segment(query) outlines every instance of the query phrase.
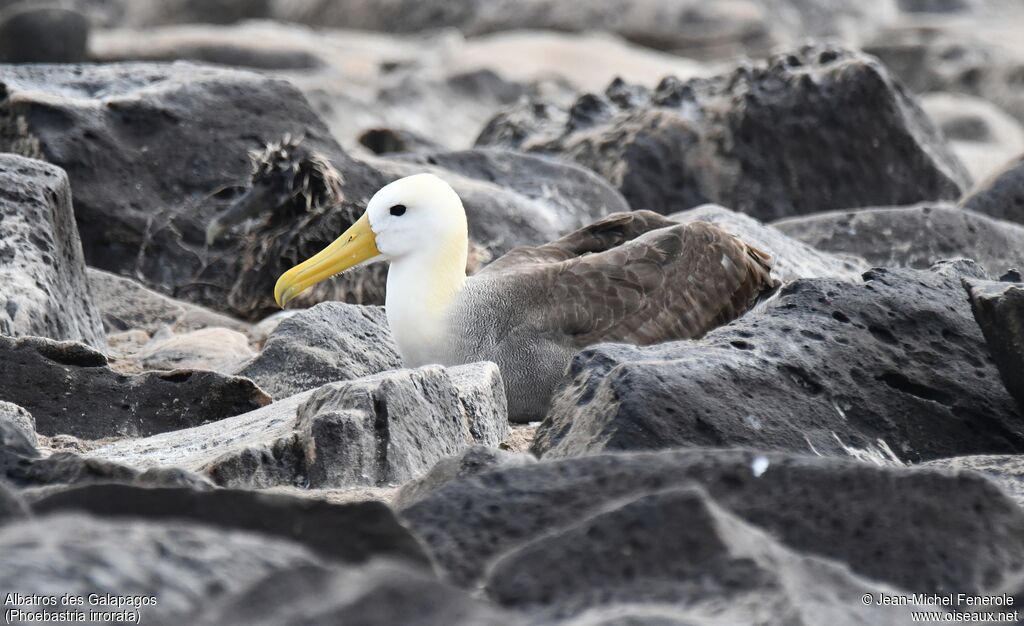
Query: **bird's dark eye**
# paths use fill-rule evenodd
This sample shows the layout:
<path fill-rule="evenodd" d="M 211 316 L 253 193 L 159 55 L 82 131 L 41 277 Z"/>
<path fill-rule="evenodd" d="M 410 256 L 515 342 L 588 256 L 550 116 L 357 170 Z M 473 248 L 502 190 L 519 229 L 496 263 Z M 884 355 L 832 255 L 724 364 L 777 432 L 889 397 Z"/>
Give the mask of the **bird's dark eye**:
<path fill-rule="evenodd" d="M 406 206 L 401 204 L 397 204 L 390 207 L 390 214 L 394 216 L 403 216 L 406 212 Z"/>

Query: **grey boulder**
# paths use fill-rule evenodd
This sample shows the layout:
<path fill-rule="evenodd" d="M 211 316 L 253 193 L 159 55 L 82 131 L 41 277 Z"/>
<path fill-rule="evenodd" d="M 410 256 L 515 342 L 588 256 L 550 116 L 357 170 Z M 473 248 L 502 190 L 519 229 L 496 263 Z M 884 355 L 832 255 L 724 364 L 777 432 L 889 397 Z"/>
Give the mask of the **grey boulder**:
<path fill-rule="evenodd" d="M 712 201 L 765 221 L 823 210 L 959 198 L 970 182 L 966 171 L 947 146 L 943 138 L 914 100 L 877 60 L 862 54 L 832 47 L 809 46 L 708 79 L 679 80 L 668 77 L 652 90 L 615 80 L 602 95 L 584 94 L 567 110 L 544 101 L 526 102 L 496 116 L 482 131 L 477 145 L 500 146 L 559 157 L 595 170 L 622 192 L 634 210 L 647 209 L 668 214 Z"/>
<path fill-rule="evenodd" d="M 148 488 L 119 484 L 94 484 L 80 486 L 44 496 L 32 502 L 32 511 L 39 515 L 63 512 L 82 512 L 105 518 L 120 518 L 164 522 L 168 521 L 191 522 L 224 529 L 251 532 L 291 541 L 304 546 L 321 558 L 338 562 L 361 563 L 377 556 L 383 556 L 427 567 L 428 563 L 424 551 L 384 503 L 370 501 L 337 505 L 309 498 L 236 490 L 199 491 L 187 488 Z"/>
<path fill-rule="evenodd" d="M 1009 268 L 1024 266 L 1024 226 L 946 204 L 927 203 L 904 207 L 867 208 L 849 211 L 836 211 L 785 219 L 771 224 L 778 230 L 819 250 L 839 254 L 858 255 L 874 265 L 889 267 L 909 267 L 924 269 L 941 260 L 963 257 L 975 260 L 991 273 L 1000 273 Z"/>
<path fill-rule="evenodd" d="M 352 305 L 335 302 L 325 302 L 300 311 L 281 322 L 269 336 L 261 353 L 238 369 L 237 374 L 251 379 L 274 397 L 280 399 L 330 383 L 358 378 L 402 367 L 402 360 L 392 340 L 383 307 Z"/>
<path fill-rule="evenodd" d="M 241 488 L 260 488 L 280 485 L 326 487 L 372 486 L 403 482 L 427 472 L 439 459 L 456 454 L 476 443 L 495 447 L 508 436 L 509 429 L 504 392 L 497 367 L 491 363 L 479 363 L 447 369 L 436 367 L 388 372 L 355 380 L 333 383 L 274 402 L 257 410 L 215 423 L 139 439 L 117 441 L 90 451 L 90 456 L 139 468 L 180 467 L 202 473 L 221 486 Z"/>
<path fill-rule="evenodd" d="M 945 592 L 982 593 L 996 588 L 1015 574 L 1024 555 L 1024 511 L 991 482 L 976 473 L 883 467 L 846 460 L 738 450 L 685 449 L 652 453 L 606 454 L 494 469 L 445 484 L 399 513 L 402 520 L 422 542 L 447 579 L 471 589 L 484 581 L 500 594 L 534 593 L 533 576 L 547 583 L 549 599 L 576 593 L 574 576 L 556 574 L 587 565 L 608 575 L 593 585 L 615 598 L 617 585 L 634 585 L 650 574 L 647 594 L 672 584 L 686 584 L 701 576 L 701 568 L 687 572 L 683 553 L 655 551 L 647 546 L 670 546 L 710 506 L 689 497 L 696 507 L 655 526 L 662 504 L 651 502 L 618 519 L 625 523 L 580 533 L 609 512 L 648 496 L 698 483 L 719 506 L 766 533 L 795 553 L 837 561 L 860 577 L 922 593 Z M 746 535 L 767 552 L 774 551 L 770 540 L 758 538 L 745 527 L 737 533 L 697 537 L 685 550 L 699 555 L 724 539 Z M 538 544 L 567 557 L 559 566 L 537 553 Z M 829 593 L 836 576 L 798 588 Z M 739 590 L 759 579 L 755 576 L 734 578 Z M 632 583 L 628 566 L 639 552 L 646 556 L 637 562 Z M 563 537 L 563 549 L 544 537 Z M 766 562 L 755 557 L 756 569 L 763 572 Z M 571 553 L 585 560 L 581 565 L 568 558 Z M 532 565 L 524 555 L 536 556 Z"/>
<path fill-rule="evenodd" d="M 52 339 L 82 341 L 99 349 L 106 345 L 99 314 L 91 298 L 67 175 L 61 169 L 39 161 L 8 154 L 0 154 L 0 304 L 0 334 L 20 336 L 27 335 L 48 337 Z"/>
<path fill-rule="evenodd" d="M 860 578 L 840 564 L 798 553 L 715 503 L 697 486 L 685 486 L 607 502 L 607 508 L 588 512 L 577 521 L 502 555 L 487 572 L 486 592 L 503 606 L 554 618 L 600 613 L 618 605 L 633 607 L 640 605 L 668 606 L 700 623 L 705 620 L 725 623 L 788 626 L 827 624 L 906 624 L 911 611 L 923 606 L 893 607 L 862 603 L 862 595 L 896 594 L 894 588 Z"/>
<path fill-rule="evenodd" d="M 568 374 L 534 440 L 533 451 L 545 457 L 566 457 L 606 450 L 658 449 L 681 446 L 750 446 L 765 449 L 914 462 L 952 456 L 1024 452 L 1024 427 L 1011 396 L 1006 391 L 961 286 L 961 279 L 983 276 L 974 263 L 940 264 L 931 270 L 873 269 L 857 283 L 825 279 L 801 279 L 788 284 L 762 308 L 695 341 L 672 342 L 648 347 L 604 344 L 581 351 L 569 366 Z"/>
<path fill-rule="evenodd" d="M 404 509 L 416 503 L 441 486 L 451 481 L 472 476 L 497 467 L 514 467 L 536 463 L 536 458 L 529 454 L 515 453 L 481 445 L 474 445 L 458 455 L 441 459 L 424 476 L 404 483 L 393 499 L 391 504 L 397 509 Z"/>
<path fill-rule="evenodd" d="M 0 63 L 78 63 L 86 61 L 90 26 L 87 16 L 73 9 L 55 2 L 50 4 L 22 2 L 5 7 L 0 3 Z"/>
<path fill-rule="evenodd" d="M 188 302 L 174 299 L 154 291 L 133 279 L 90 267 L 86 271 L 90 287 L 107 333 L 114 333 L 122 331 L 141 330 L 152 336 L 167 328 L 176 335 L 210 327 L 224 327 L 247 335 L 251 340 L 258 341 L 265 339 L 251 324 Z"/>
<path fill-rule="evenodd" d="M 316 391 L 298 410 L 297 427 L 311 486 L 387 485 L 403 483 L 426 473 L 437 461 L 461 451 L 473 441 L 470 418 L 479 419 L 483 417 L 503 431 L 497 438 L 508 431 L 503 385 L 489 385 L 490 395 L 472 397 L 486 403 L 471 414 L 467 411 L 454 381 L 443 367 L 429 367 L 415 370 L 404 370 L 326 386 Z M 474 367 L 489 378 L 499 377 L 495 364 L 483 363 L 463 367 Z M 499 443 L 491 439 L 490 446 Z"/>

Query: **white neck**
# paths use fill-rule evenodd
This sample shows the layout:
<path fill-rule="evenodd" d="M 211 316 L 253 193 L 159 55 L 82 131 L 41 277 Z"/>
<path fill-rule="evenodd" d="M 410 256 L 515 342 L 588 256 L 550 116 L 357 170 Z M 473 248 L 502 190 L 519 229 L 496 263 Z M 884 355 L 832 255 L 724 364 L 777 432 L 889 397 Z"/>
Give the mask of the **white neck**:
<path fill-rule="evenodd" d="M 408 368 L 441 362 L 447 315 L 466 279 L 467 240 L 463 239 L 432 249 L 422 249 L 413 254 L 392 261 L 388 272 L 386 302 L 386 311 L 392 334 Z"/>

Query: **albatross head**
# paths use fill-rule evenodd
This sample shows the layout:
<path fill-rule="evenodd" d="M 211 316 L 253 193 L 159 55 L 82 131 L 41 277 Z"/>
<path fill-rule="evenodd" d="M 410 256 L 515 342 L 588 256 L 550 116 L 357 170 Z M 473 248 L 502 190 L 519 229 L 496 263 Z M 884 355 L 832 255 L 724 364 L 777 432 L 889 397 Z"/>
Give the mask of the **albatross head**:
<path fill-rule="evenodd" d="M 402 178 L 383 187 L 371 198 L 363 215 L 337 239 L 316 255 L 282 274 L 275 287 L 275 300 L 282 307 L 310 287 L 340 272 L 380 258 L 391 261 L 392 267 L 389 275 L 388 292 L 391 296 L 393 278 L 409 275 L 407 282 L 413 282 L 417 274 L 424 285 L 432 284 L 442 298 L 459 289 L 464 280 L 468 241 L 466 216 L 460 198 L 448 184 L 433 174 L 424 173 Z"/>

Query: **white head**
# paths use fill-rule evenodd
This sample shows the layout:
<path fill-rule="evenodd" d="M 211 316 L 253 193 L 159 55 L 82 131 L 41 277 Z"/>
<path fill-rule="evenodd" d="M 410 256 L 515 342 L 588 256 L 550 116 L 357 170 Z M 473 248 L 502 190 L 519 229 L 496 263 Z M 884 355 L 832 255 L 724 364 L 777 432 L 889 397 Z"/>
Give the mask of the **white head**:
<path fill-rule="evenodd" d="M 367 205 L 366 214 L 375 237 L 377 249 L 387 259 L 394 261 L 411 256 L 445 254 L 454 253 L 453 246 L 459 246 L 464 249 L 468 244 L 466 215 L 460 198 L 450 185 L 434 174 L 424 173 L 403 178 L 388 184 L 375 193 Z"/>
<path fill-rule="evenodd" d="M 389 260 L 396 266 L 418 266 L 421 274 L 460 273 L 463 280 L 468 246 L 468 232 L 465 212 L 459 196 L 446 182 L 432 174 L 424 173 L 403 178 L 388 184 L 375 193 L 369 202 L 363 216 L 337 239 L 318 254 L 291 269 L 280 277 L 275 288 L 275 298 L 281 306 L 315 284 L 331 276 L 379 257 Z M 450 277 L 449 281 L 459 281 L 458 277 Z"/>

